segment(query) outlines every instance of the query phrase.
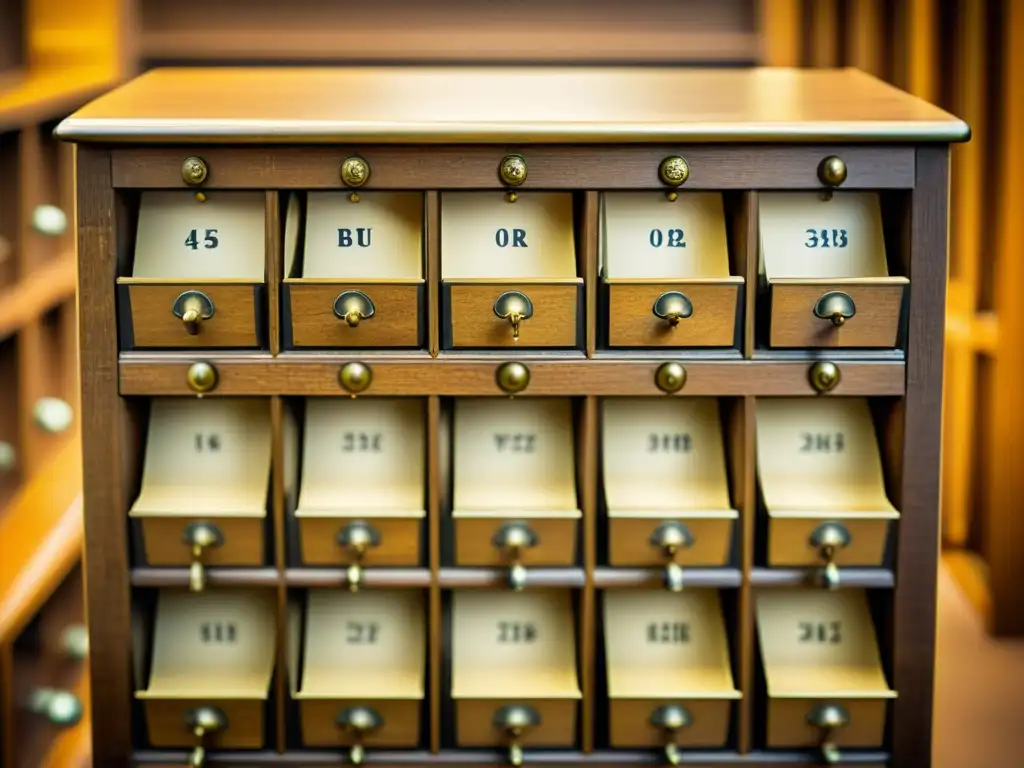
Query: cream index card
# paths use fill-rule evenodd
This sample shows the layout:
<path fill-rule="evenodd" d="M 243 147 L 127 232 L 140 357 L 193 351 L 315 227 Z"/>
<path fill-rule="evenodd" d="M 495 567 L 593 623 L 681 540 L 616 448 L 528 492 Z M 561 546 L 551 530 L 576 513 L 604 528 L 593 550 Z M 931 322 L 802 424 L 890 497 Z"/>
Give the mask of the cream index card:
<path fill-rule="evenodd" d="M 889 689 L 881 665 L 875 632 L 865 591 L 861 589 L 826 590 L 781 588 L 756 592 L 757 627 L 769 696 L 777 698 L 798 698 L 824 696 L 850 698 L 893 698 L 897 695 Z"/>
<path fill-rule="evenodd" d="M 285 279 L 293 278 L 302 276 L 295 274 L 301 223 L 301 207 L 298 195 L 293 192 L 288 194 L 284 226 L 284 242 L 283 246 L 284 274 Z"/>
<path fill-rule="evenodd" d="M 535 516 L 579 516 L 575 487 L 573 419 L 571 401 L 563 398 L 524 398 L 518 399 L 467 398 L 456 400 L 453 419 L 454 423 L 453 449 L 454 465 L 453 515 L 457 516 L 492 511 L 500 515 L 520 512 Z"/>
<path fill-rule="evenodd" d="M 818 398 L 758 398 L 756 407 L 757 463 L 758 476 L 766 507 L 772 513 L 789 513 L 808 512 L 810 517 L 833 512 L 883 514 L 896 518 L 898 514 L 887 497 L 879 448 L 867 399 L 854 397 Z"/>
<path fill-rule="evenodd" d="M 517 592 L 466 591 L 452 592 L 452 697 L 456 699 L 488 699 L 535 698 L 580 699 L 581 694 L 577 678 L 574 615 L 570 592 L 562 590 L 540 590 Z"/>
<path fill-rule="evenodd" d="M 729 277 L 730 273 L 723 199 L 720 193 L 680 193 L 676 201 L 669 201 L 663 192 L 611 192 L 601 195 L 601 230 L 602 236 L 601 255 L 605 279 L 659 279 L 668 280 Z"/>
<path fill-rule="evenodd" d="M 303 278 L 371 279 L 386 280 L 419 280 L 423 278 L 423 261 L 422 238 L 424 214 L 423 195 L 412 192 L 361 192 L 358 204 L 351 201 L 349 192 L 310 192 L 307 196 Z"/>
<path fill-rule="evenodd" d="M 153 657 L 149 688 L 136 694 L 140 699 L 184 699 L 214 697 L 220 699 L 259 699 L 267 697 L 274 664 L 276 628 L 274 592 L 266 590 L 216 590 L 205 592 L 161 591 L 158 597 L 155 624 Z"/>
<path fill-rule="evenodd" d="M 345 517 L 354 516 L 423 517 L 425 513 L 425 408 L 422 400 L 399 398 L 308 398 L 306 404 L 301 487 L 296 517 Z"/>
<path fill-rule="evenodd" d="M 827 202 L 816 192 L 775 192 L 759 194 L 759 212 L 761 271 L 769 279 L 790 278 L 844 279 L 888 276 L 888 272 L 879 195 L 871 192 L 836 192 Z"/>
<path fill-rule="evenodd" d="M 610 398 L 602 400 L 603 422 L 602 432 L 604 485 L 609 516 L 660 517 L 686 511 L 722 512 L 731 517 L 737 516 L 730 506 L 725 453 L 718 402 L 715 398 Z"/>
<path fill-rule="evenodd" d="M 509 203 L 502 192 L 445 192 L 440 194 L 441 234 L 441 271 L 443 280 L 488 279 L 532 279 L 568 280 L 577 278 L 572 200 L 571 193 L 528 192 L 519 194 L 515 203 Z"/>
<path fill-rule="evenodd" d="M 271 464 L 271 427 L 269 402 L 265 400 L 225 398 L 155 398 L 152 402 L 140 494 L 129 512 L 131 517 L 216 515 L 222 517 L 261 517 L 266 515 L 266 500 Z"/>
<path fill-rule="evenodd" d="M 618 590 L 603 592 L 605 645 L 609 696 L 613 698 L 740 698 L 740 693 L 735 688 L 730 667 L 728 645 L 718 591 L 711 590 L 691 590 L 678 594 L 651 591 Z"/>
<path fill-rule="evenodd" d="M 136 278 L 157 278 L 171 280 L 217 279 L 238 279 L 262 283 L 265 273 L 265 195 L 261 192 L 207 192 L 205 202 L 199 202 L 193 193 L 178 191 L 146 191 L 141 194 L 134 262 L 132 276 Z"/>

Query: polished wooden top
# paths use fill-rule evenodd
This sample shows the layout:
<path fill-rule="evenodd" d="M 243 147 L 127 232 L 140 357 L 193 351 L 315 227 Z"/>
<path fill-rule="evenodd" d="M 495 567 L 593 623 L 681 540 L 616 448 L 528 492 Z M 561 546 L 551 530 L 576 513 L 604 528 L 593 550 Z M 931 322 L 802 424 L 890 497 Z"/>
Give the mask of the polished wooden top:
<path fill-rule="evenodd" d="M 94 101 L 63 122 L 56 132 L 61 138 L 85 142 L 207 143 L 448 142 L 555 143 L 654 142 L 965 141 L 970 127 L 945 112 L 857 70 L 552 67 L 451 67 L 407 67 L 155 69 Z"/>

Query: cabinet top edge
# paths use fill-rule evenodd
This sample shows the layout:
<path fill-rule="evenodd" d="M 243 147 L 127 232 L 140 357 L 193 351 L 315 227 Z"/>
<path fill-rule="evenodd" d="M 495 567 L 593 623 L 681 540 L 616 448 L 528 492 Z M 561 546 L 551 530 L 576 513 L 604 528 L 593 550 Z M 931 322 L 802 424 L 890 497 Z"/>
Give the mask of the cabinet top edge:
<path fill-rule="evenodd" d="M 841 141 L 846 142 L 961 142 L 970 139 L 970 126 L 942 110 L 856 69 L 739 68 L 450 66 L 446 67 L 230 68 L 165 68 L 152 70 L 94 100 L 61 123 L 55 133 L 61 139 L 85 143 L 170 144 L 209 143 L 271 144 L 360 142 L 387 143 L 642 143 L 663 142 L 724 143 Z"/>

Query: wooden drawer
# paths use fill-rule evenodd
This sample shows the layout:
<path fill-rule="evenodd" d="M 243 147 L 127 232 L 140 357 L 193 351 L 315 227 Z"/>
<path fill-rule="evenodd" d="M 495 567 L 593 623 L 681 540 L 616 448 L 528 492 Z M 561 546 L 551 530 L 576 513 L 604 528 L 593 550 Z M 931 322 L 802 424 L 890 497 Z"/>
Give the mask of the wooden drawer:
<path fill-rule="evenodd" d="M 302 563 L 317 566 L 348 566 L 358 562 L 367 567 L 416 566 L 422 561 L 422 520 L 415 518 L 366 517 L 362 518 L 302 516 L 298 521 Z M 373 543 L 357 554 L 346 542 L 353 541 L 361 536 Z"/>
<path fill-rule="evenodd" d="M 532 543 L 517 553 L 517 562 L 524 566 L 571 566 L 577 563 L 578 517 L 555 518 L 525 517 L 498 517 L 491 513 L 475 518 L 466 513 L 461 513 L 455 521 L 455 560 L 457 564 L 468 566 L 497 566 L 510 564 L 510 555 L 506 542 L 521 537 Z"/>
<path fill-rule="evenodd" d="M 743 277 L 729 277 L 720 279 L 668 282 L 607 280 L 608 344 L 612 347 L 733 347 L 739 345 L 743 302 Z M 678 317 L 672 313 L 681 311 L 687 316 Z"/>
<path fill-rule="evenodd" d="M 875 630 L 864 590 L 848 589 L 833 591 L 800 588 L 763 590 L 756 594 L 757 629 L 767 687 L 767 747 L 772 748 L 842 747 L 877 748 L 883 744 L 888 703 L 897 696 L 889 687 L 881 665 Z"/>
<path fill-rule="evenodd" d="M 284 343 L 285 348 L 352 348 L 385 347 L 417 348 L 424 345 L 426 326 L 425 284 L 421 281 L 404 284 L 379 282 L 350 283 L 289 280 L 283 284 L 284 315 L 282 322 L 285 334 Z"/>
<path fill-rule="evenodd" d="M 193 548 L 196 537 L 205 535 L 197 532 L 197 528 L 204 527 L 218 544 L 203 549 L 202 562 L 209 566 L 258 566 L 265 562 L 265 520 L 261 518 L 239 518 L 205 516 L 201 517 L 153 517 L 140 519 L 145 560 L 149 566 L 188 566 L 194 561 Z"/>
<path fill-rule="evenodd" d="M 524 592 L 455 591 L 452 596 L 452 697 L 454 701 L 456 742 L 463 747 L 569 747 L 575 743 L 580 690 L 577 678 L 575 621 L 570 592 L 536 590 Z M 519 737 L 510 732 L 513 722 L 523 726 Z"/>
<path fill-rule="evenodd" d="M 442 285 L 443 316 L 449 320 L 443 330 L 445 348 L 559 347 L 564 348 L 581 346 L 584 329 L 582 313 L 584 305 L 582 280 L 570 280 L 563 283 L 521 282 L 492 282 L 480 283 L 446 281 Z M 518 335 L 508 319 L 504 318 L 506 307 L 525 306 L 528 316 L 518 327 Z"/>
<path fill-rule="evenodd" d="M 242 700 L 212 695 L 208 698 L 162 700 L 149 699 L 144 702 L 144 710 L 150 745 L 155 748 L 179 748 L 194 747 L 200 740 L 206 749 L 259 749 L 265 744 L 266 716 L 266 701 L 259 699 Z M 197 739 L 192 728 L 197 711 L 211 708 L 222 714 L 227 727 L 203 735 L 202 739 Z"/>
<path fill-rule="evenodd" d="M 304 600 L 293 600 L 289 611 L 289 674 L 292 698 L 298 700 L 303 744 L 308 747 L 387 748 L 415 748 L 420 742 L 421 710 L 425 693 L 426 645 L 425 594 L 419 591 L 376 590 L 357 593 L 310 589 Z"/>

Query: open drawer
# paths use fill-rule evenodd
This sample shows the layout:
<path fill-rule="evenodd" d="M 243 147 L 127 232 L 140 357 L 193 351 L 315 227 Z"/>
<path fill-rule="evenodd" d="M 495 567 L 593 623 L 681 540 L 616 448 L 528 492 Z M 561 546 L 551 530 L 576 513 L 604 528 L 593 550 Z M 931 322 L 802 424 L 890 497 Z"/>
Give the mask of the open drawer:
<path fill-rule="evenodd" d="M 772 566 L 824 566 L 826 581 L 835 583 L 837 566 L 876 566 L 883 565 L 890 527 L 900 516 L 887 497 L 879 444 L 867 399 L 838 397 L 834 398 L 759 398 L 756 407 L 757 469 L 761 493 L 768 518 L 767 563 Z"/>
<path fill-rule="evenodd" d="M 888 703 L 897 696 L 889 687 L 880 660 L 876 634 L 865 590 L 849 589 L 834 592 L 803 588 L 762 590 L 756 593 L 757 631 L 768 696 L 767 725 L 767 747 L 772 748 L 820 747 L 826 758 L 836 757 L 839 747 L 876 748 L 883 744 Z"/>
<path fill-rule="evenodd" d="M 760 246 L 760 276 L 770 304 L 770 347 L 839 347 L 892 348 L 897 346 L 908 279 L 890 272 L 899 262 L 887 254 L 879 194 L 870 192 L 839 192 L 823 197 L 819 192 L 774 192 L 759 195 Z"/>
<path fill-rule="evenodd" d="M 128 274 L 117 278 L 122 349 L 169 348 L 257 348 L 265 344 L 265 310 L 266 196 L 261 192 L 212 191 L 200 194 L 180 191 L 144 191 L 140 197 L 134 257 Z"/>
<path fill-rule="evenodd" d="M 581 696 L 577 668 L 575 618 L 570 591 L 493 592 L 483 591 L 453 591 L 451 599 L 451 696 L 454 702 L 457 744 L 464 747 L 508 747 L 513 765 L 522 747 L 570 747 L 575 743 L 578 706 Z"/>
<path fill-rule="evenodd" d="M 352 763 L 361 763 L 365 748 L 413 748 L 419 744 L 425 685 L 426 650 L 425 601 L 423 592 L 379 590 L 354 594 L 329 590 L 310 590 L 305 599 L 291 602 L 289 620 L 289 652 L 291 696 L 299 703 L 302 741 L 306 747 L 348 747 Z"/>
<path fill-rule="evenodd" d="M 265 713 L 275 658 L 276 619 L 275 615 L 276 595 L 272 590 L 220 590 L 196 594 L 175 590 L 161 590 L 158 594 L 151 638 L 140 621 L 136 623 L 136 675 L 140 674 L 148 647 L 152 648 L 147 679 L 139 680 L 136 697 L 143 702 L 150 745 L 155 748 L 179 748 L 194 747 L 194 759 L 206 749 L 259 749 L 265 744 Z"/>
<path fill-rule="evenodd" d="M 272 427 L 268 400 L 216 398 L 155 398 L 151 405 L 140 493 L 129 511 L 130 518 L 140 521 L 145 561 L 149 566 L 192 566 L 191 583 L 193 591 L 201 591 L 204 583 L 203 566 L 256 566 L 265 563 L 265 530 L 271 462 Z"/>
<path fill-rule="evenodd" d="M 609 560 L 612 566 L 723 566 L 729 561 L 737 512 L 731 507 L 723 432 L 718 400 L 711 398 L 607 398 L 602 401 L 602 449 L 604 488 L 609 525 Z"/>
<path fill-rule="evenodd" d="M 355 203 L 347 192 L 309 192 L 305 197 L 304 221 L 298 195 L 289 196 L 285 230 L 285 278 L 283 286 L 284 344 L 285 348 L 352 348 L 381 347 L 416 348 L 424 345 L 426 322 L 423 237 L 424 195 L 411 192 L 360 192 Z"/>
<path fill-rule="evenodd" d="M 440 197 L 441 217 L 442 334 L 444 348 L 582 347 L 584 331 L 583 273 L 576 254 L 572 195 L 568 193 L 521 192 L 512 203 L 501 192 L 443 192 Z"/>
<path fill-rule="evenodd" d="M 723 747 L 727 739 L 733 702 L 741 697 L 734 684 L 719 593 L 713 590 L 693 590 L 676 595 L 653 591 L 617 590 L 603 593 L 605 653 L 609 704 L 610 744 L 614 748 L 663 747 L 670 763 L 680 747 Z"/>
<path fill-rule="evenodd" d="M 296 513 L 302 564 L 311 565 L 351 565 L 355 576 L 363 566 L 417 566 L 421 561 L 421 530 L 425 512 L 426 488 L 426 465 L 425 408 L 423 400 L 390 398 L 307 398 L 305 405 L 302 479 Z"/>
<path fill-rule="evenodd" d="M 576 563 L 578 530 L 581 513 L 577 499 L 575 476 L 573 406 L 569 399 L 541 398 L 519 399 L 468 398 L 455 400 L 453 420 L 453 510 L 455 564 L 470 566 L 510 566 L 515 570 L 527 566 L 569 566 Z"/>
<path fill-rule="evenodd" d="M 744 280 L 739 266 L 730 264 L 723 198 L 720 193 L 681 192 L 672 201 L 662 192 L 619 192 L 602 194 L 601 217 L 601 272 L 607 299 L 607 338 L 609 347 L 737 347 Z"/>

